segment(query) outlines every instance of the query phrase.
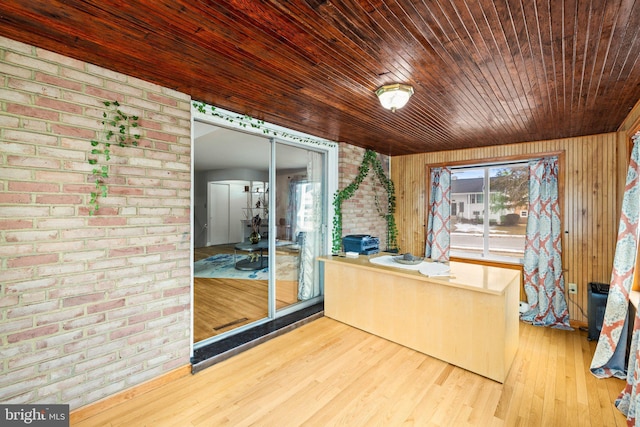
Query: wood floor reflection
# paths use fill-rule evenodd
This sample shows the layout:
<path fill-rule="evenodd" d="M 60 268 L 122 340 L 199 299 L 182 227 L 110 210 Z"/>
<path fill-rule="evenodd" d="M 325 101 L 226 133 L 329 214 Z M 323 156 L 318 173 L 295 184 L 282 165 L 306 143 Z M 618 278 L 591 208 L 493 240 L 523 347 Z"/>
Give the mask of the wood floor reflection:
<path fill-rule="evenodd" d="M 194 343 L 267 317 L 268 313 L 268 280 L 194 278 Z M 276 280 L 276 308 L 279 309 L 297 302 L 297 281 Z M 200 260 L 216 254 L 234 252 L 233 245 L 219 245 L 194 249 L 194 261 Z"/>

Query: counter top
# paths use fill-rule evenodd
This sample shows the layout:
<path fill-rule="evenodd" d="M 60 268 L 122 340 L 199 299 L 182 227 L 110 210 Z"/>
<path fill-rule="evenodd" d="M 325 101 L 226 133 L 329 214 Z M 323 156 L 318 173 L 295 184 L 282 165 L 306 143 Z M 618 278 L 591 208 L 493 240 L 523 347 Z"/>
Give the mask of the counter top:
<path fill-rule="evenodd" d="M 452 261 L 448 263 L 450 268 L 451 276 L 444 276 L 432 277 L 426 276 L 414 270 L 390 267 L 374 264 L 370 260 L 377 257 L 392 255 L 392 254 L 381 253 L 373 255 L 360 255 L 356 258 L 349 258 L 338 256 L 325 256 L 318 258 L 322 262 L 347 264 L 368 270 L 385 271 L 393 274 L 423 281 L 427 283 L 437 283 L 467 289 L 474 291 L 498 295 L 503 294 L 508 286 L 514 281 L 520 281 L 520 271 L 517 270 L 484 265 Z M 432 262 L 428 259 L 423 262 Z"/>

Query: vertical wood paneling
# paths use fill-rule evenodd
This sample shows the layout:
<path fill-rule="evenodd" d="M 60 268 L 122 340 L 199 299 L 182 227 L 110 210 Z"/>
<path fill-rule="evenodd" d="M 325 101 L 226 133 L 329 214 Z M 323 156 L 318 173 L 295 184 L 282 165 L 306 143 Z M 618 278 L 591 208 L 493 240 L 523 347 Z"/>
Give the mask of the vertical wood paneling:
<path fill-rule="evenodd" d="M 417 254 L 424 254 L 426 218 L 426 199 L 428 178 L 425 173 L 427 165 L 471 160 L 481 162 L 485 159 L 529 154 L 533 156 L 547 152 L 564 151 L 564 192 L 563 197 L 564 209 L 563 266 L 565 270 L 565 283 L 578 283 L 578 295 L 571 295 L 568 302 L 572 320 L 587 323 L 587 286 L 589 282 L 609 283 L 616 241 L 620 201 L 624 183 L 619 183 L 619 168 L 626 169 L 627 163 L 618 166 L 621 158 L 618 154 L 621 144 L 617 132 L 597 135 L 463 150 L 447 151 L 392 157 L 391 175 L 397 189 L 397 220 L 399 231 L 399 243 L 402 251 Z"/>

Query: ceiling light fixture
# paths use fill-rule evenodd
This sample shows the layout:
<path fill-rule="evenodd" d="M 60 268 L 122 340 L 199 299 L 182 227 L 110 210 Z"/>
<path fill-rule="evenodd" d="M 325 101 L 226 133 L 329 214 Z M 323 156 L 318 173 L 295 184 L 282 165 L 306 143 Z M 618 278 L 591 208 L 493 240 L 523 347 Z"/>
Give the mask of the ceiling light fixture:
<path fill-rule="evenodd" d="M 375 92 L 384 108 L 389 109 L 393 112 L 402 107 L 407 103 L 414 91 L 413 87 L 405 84 L 396 83 L 394 84 L 385 85 L 378 88 Z"/>

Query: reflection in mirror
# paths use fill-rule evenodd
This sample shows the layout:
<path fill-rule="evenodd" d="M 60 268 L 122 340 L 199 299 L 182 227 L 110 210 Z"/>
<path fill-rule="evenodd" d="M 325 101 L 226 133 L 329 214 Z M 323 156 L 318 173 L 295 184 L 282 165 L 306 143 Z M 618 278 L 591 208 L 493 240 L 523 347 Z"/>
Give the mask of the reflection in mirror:
<path fill-rule="evenodd" d="M 194 130 L 194 342 L 199 342 L 259 320 L 268 317 L 268 226 L 270 218 L 268 205 L 270 149 L 271 142 L 267 139 L 203 123 L 195 122 Z M 250 239 L 253 232 L 260 235 L 260 240 L 252 244 Z"/>
<path fill-rule="evenodd" d="M 317 257 L 323 253 L 322 229 L 326 221 L 324 185 L 325 154 L 297 146 L 275 141 L 275 167 L 271 166 L 272 141 L 266 138 L 196 121 L 194 128 L 194 342 L 201 343 L 267 318 L 315 303 L 321 295 Z M 269 268 L 274 270 L 274 286 L 269 286 Z M 269 253 L 270 243 L 274 245 L 274 253 Z"/>

